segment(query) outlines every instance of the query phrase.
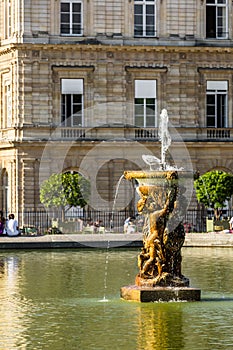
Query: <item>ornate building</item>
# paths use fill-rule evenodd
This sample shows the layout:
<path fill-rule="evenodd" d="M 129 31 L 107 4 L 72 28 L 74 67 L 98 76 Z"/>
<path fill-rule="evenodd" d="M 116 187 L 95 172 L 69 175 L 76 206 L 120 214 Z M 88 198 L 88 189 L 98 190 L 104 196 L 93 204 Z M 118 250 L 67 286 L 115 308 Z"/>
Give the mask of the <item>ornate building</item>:
<path fill-rule="evenodd" d="M 173 146 L 168 156 L 176 164 L 202 173 L 214 169 L 220 169 L 231 172 L 233 168 L 233 116 L 233 3 L 228 0 L 176 0 L 68 0 L 53 0 L 37 1 L 3 0 L 0 5 L 0 164 L 1 178 L 0 207 L 6 211 L 21 212 L 25 210 L 41 208 L 39 193 L 40 182 L 54 172 L 69 171 L 78 171 L 91 180 L 93 190 L 90 206 L 104 209 L 112 207 L 116 183 L 124 170 L 143 167 L 141 155 L 146 153 L 158 156 L 160 151 L 158 135 L 159 116 L 162 109 L 167 109 L 172 127 Z M 128 189 L 124 188 L 120 201 L 122 207 L 127 206 L 131 199 Z"/>

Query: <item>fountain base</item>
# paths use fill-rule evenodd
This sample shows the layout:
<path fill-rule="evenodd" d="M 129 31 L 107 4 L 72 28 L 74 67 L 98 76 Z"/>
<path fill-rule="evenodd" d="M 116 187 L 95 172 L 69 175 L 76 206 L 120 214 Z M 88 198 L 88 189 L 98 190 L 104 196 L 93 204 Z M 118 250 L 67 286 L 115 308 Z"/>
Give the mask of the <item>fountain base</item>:
<path fill-rule="evenodd" d="M 138 274 L 135 279 L 135 285 L 139 286 L 140 287 L 157 287 L 155 286 L 165 287 L 169 286 L 170 287 L 189 287 L 189 279 L 184 276 L 180 277 L 171 275 L 171 274 L 164 272 L 161 276 L 157 276 L 153 278 L 143 278 Z"/>
<path fill-rule="evenodd" d="M 143 287 L 135 285 L 131 285 L 129 286 L 125 286 L 121 288 L 121 298 L 129 301 L 148 302 L 157 302 L 180 301 L 200 301 L 201 297 L 201 290 L 196 288 L 186 287 L 165 287 L 161 286 L 151 287 Z"/>

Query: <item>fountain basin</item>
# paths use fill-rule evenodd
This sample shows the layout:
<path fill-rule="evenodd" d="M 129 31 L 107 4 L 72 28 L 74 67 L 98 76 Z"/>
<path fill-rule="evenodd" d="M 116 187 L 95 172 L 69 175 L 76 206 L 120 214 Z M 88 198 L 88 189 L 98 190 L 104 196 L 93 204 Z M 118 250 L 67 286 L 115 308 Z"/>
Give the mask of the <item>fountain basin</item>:
<path fill-rule="evenodd" d="M 201 301 L 201 290 L 197 288 L 187 287 L 171 287 L 167 286 L 165 287 L 160 286 L 152 287 L 142 287 L 134 285 L 128 285 L 130 286 L 125 286 L 121 288 L 121 298 L 131 301 L 146 302 L 160 302 L 165 301 L 163 302 L 174 301 Z"/>

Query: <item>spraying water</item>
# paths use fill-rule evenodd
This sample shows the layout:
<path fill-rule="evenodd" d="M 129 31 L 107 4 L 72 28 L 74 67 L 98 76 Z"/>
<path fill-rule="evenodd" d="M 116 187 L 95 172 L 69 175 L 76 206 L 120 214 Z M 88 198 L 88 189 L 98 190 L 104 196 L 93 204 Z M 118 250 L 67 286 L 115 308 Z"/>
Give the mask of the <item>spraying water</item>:
<path fill-rule="evenodd" d="M 104 295 L 102 299 L 101 298 L 100 302 L 106 302 L 110 301 L 106 298 L 107 287 L 107 283 L 108 267 L 109 251 L 110 246 L 110 242 L 108 239 L 108 242 L 106 250 L 105 268 L 104 279 Z"/>
<path fill-rule="evenodd" d="M 113 203 L 111 216 L 110 221 L 110 232 L 113 228 L 114 224 L 114 213 L 116 205 L 117 198 L 119 190 L 120 185 L 122 180 L 124 179 L 124 175 L 121 175 L 121 176 L 118 181 L 116 187 L 114 199 Z"/>
<path fill-rule="evenodd" d="M 116 204 L 117 197 L 118 195 L 119 189 L 121 182 L 124 178 L 124 174 L 123 176 L 122 174 L 118 181 L 116 187 L 114 199 L 113 203 L 112 212 L 114 212 Z"/>
<path fill-rule="evenodd" d="M 159 129 L 158 136 L 159 134 L 159 139 L 161 142 L 161 164 L 163 169 L 167 168 L 166 167 L 165 156 L 166 158 L 166 153 L 168 149 L 171 144 L 171 138 L 168 129 L 168 117 L 167 110 L 165 109 L 163 109 L 160 115 L 160 120 Z"/>
<path fill-rule="evenodd" d="M 104 284 L 104 294 L 103 299 L 100 300 L 100 302 L 106 302 L 110 301 L 106 298 L 107 284 L 108 266 L 109 253 L 110 243 L 109 239 L 107 242 L 106 255 L 105 265 Z M 114 216 L 114 212 L 115 208 L 120 185 L 122 180 L 124 177 L 124 175 L 122 175 L 119 179 L 116 186 L 116 189 L 113 203 L 111 216 L 110 221 L 110 232 L 113 228 L 114 224 L 113 225 Z"/>
<path fill-rule="evenodd" d="M 168 149 L 171 144 L 171 138 L 170 134 L 168 130 L 168 117 L 167 110 L 163 109 L 160 115 L 159 131 L 158 132 L 159 140 L 161 143 L 161 159 L 151 155 L 142 155 L 142 160 L 143 158 L 144 162 L 150 166 L 150 170 L 183 170 L 183 168 L 179 168 L 172 166 L 168 165 L 166 162 L 166 153 Z"/>

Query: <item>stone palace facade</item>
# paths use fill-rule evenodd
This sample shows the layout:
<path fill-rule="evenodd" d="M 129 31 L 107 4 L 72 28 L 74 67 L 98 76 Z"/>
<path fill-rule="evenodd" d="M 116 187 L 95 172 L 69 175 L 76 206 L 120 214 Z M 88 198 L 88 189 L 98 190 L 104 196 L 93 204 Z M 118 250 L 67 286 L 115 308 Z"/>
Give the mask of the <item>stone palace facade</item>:
<path fill-rule="evenodd" d="M 90 206 L 96 209 L 110 209 L 113 203 L 116 184 L 124 170 L 139 169 L 147 166 L 141 159 L 142 154 L 160 155 L 160 144 L 158 130 L 160 113 L 164 107 L 168 111 L 172 141 L 167 157 L 169 162 L 201 173 L 215 169 L 233 172 L 233 2 L 228 0 L 115 0 L 3 0 L 0 4 L 0 207 L 7 212 L 11 211 L 15 213 L 43 208 L 39 198 L 40 183 L 53 173 L 76 171 L 90 179 L 92 187 Z M 131 199 L 130 189 L 126 183 L 121 191 L 118 206 L 129 206 Z"/>

